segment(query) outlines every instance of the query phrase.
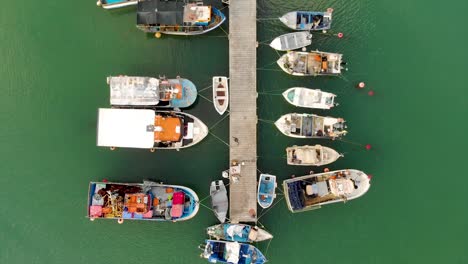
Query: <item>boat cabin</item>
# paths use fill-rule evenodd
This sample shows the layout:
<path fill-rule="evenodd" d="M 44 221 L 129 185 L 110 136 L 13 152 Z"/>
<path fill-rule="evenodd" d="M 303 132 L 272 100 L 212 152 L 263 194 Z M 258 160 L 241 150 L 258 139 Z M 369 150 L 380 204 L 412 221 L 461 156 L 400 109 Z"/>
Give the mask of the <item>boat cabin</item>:
<path fill-rule="evenodd" d="M 317 116 L 315 115 L 295 114 L 291 114 L 289 120 L 287 116 L 285 119 L 286 126 L 290 128 L 290 134 L 299 136 L 310 137 L 336 137 L 347 132 L 344 129 L 343 120 L 334 118 Z"/>

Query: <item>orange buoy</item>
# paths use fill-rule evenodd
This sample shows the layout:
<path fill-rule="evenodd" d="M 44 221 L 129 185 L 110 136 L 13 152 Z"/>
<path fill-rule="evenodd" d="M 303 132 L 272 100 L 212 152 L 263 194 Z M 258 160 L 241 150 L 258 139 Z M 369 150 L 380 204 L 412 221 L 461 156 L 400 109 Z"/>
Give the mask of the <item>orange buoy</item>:
<path fill-rule="evenodd" d="M 372 90 L 371 89 L 368 93 L 369 96 L 373 96 L 374 95 L 374 91 Z"/>
<path fill-rule="evenodd" d="M 365 148 L 367 149 L 365 150 L 369 150 L 373 147 L 369 144 L 366 144 Z"/>
<path fill-rule="evenodd" d="M 160 32 L 156 32 L 155 35 L 156 38 L 160 38 L 161 37 L 161 33 Z"/>

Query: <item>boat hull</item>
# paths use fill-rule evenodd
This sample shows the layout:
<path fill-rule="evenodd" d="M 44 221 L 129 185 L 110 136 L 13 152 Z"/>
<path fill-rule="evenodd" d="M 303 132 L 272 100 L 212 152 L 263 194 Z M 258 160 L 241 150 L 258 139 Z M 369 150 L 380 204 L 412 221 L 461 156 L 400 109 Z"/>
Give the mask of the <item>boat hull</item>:
<path fill-rule="evenodd" d="M 88 210 L 87 217 L 94 221 L 96 219 L 111 219 L 118 220 L 120 224 L 125 220 L 160 221 L 171 222 L 176 222 L 188 220 L 192 218 L 198 213 L 199 207 L 199 199 L 196 193 L 191 189 L 185 186 L 161 184 L 153 182 L 144 182 L 143 184 L 135 183 L 92 182 L 90 182 L 88 193 Z M 139 202 L 138 206 L 128 203 L 127 195 L 140 195 L 149 201 L 144 204 Z M 184 194 L 183 203 L 174 204 L 177 202 L 168 203 L 172 198 L 167 194 L 169 189 L 172 194 L 180 193 Z M 145 208 L 145 213 L 132 212 L 133 208 Z M 107 194 L 107 203 L 105 197 Z"/>
<path fill-rule="evenodd" d="M 279 20 L 290 29 L 297 30 L 319 31 L 323 31 L 327 30 L 331 28 L 332 16 L 332 12 L 326 11 L 328 12 L 310 11 L 292 11 L 294 12 L 289 12 L 280 17 Z M 320 23 L 314 25 L 314 19 L 319 19 Z"/>
<path fill-rule="evenodd" d="M 210 240 L 206 240 L 205 243 L 206 243 L 202 257 L 206 258 L 209 262 L 214 263 L 218 262 L 221 263 L 253 264 L 262 264 L 268 262 L 262 252 L 255 247 L 251 245 L 242 243 L 234 242 L 218 241 Z"/>
<path fill-rule="evenodd" d="M 275 192 L 276 188 L 276 176 L 271 175 L 267 174 L 261 174 L 260 176 L 257 193 L 257 199 L 258 203 L 261 207 L 265 209 L 271 206 L 276 196 Z"/>
<path fill-rule="evenodd" d="M 305 47 L 311 45 L 312 41 L 312 35 L 308 32 L 293 32 L 295 33 L 290 33 L 282 35 L 276 38 L 270 43 L 270 47 L 271 47 L 276 50 L 283 51 L 293 50 Z"/>
<path fill-rule="evenodd" d="M 285 72 L 294 76 L 338 76 L 341 74 L 343 61 L 342 60 L 342 54 L 317 51 L 306 52 L 296 51 L 290 51 L 280 57 L 277 61 L 278 66 Z"/>
<path fill-rule="evenodd" d="M 286 202 L 290 211 L 294 213 L 307 211 L 321 208 L 321 206 L 334 203 L 349 201 L 360 197 L 366 193 L 370 187 L 370 177 L 361 171 L 352 169 L 346 169 L 344 170 L 340 170 L 297 177 L 283 181 L 283 185 Z M 354 189 L 350 187 L 349 192 L 344 193 L 334 193 L 329 189 L 336 189 L 329 186 L 336 186 L 331 181 L 339 181 L 344 180 L 348 181 L 354 185 Z M 325 187 L 316 189 L 318 191 L 314 191 L 313 185 L 324 182 L 329 181 L 328 183 L 322 183 Z M 324 192 L 320 195 L 321 189 Z"/>
<path fill-rule="evenodd" d="M 250 243 L 263 241 L 274 238 L 271 234 L 264 230 L 260 228 L 251 226 L 246 224 L 221 224 L 213 226 L 207 228 L 207 235 L 215 238 L 218 240 L 234 241 L 241 242 L 248 242 Z"/>
<path fill-rule="evenodd" d="M 228 77 L 216 76 L 214 77 L 213 78 L 213 84 L 212 82 L 213 90 L 213 103 L 216 110 L 220 115 L 223 115 L 227 109 L 229 104 L 229 96 Z"/>
<path fill-rule="evenodd" d="M 138 1 L 138 0 L 131 1 L 125 0 L 115 1 L 112 3 L 107 3 L 110 1 L 105 1 L 101 0 L 97 2 L 97 3 L 103 7 L 101 8 L 108 9 L 114 9 L 126 7 L 134 5 L 137 5 Z"/>
<path fill-rule="evenodd" d="M 329 109 L 335 106 L 334 100 L 336 96 L 335 94 L 324 92 L 318 89 L 312 89 L 300 87 L 294 87 L 287 90 L 282 94 L 286 101 L 291 104 L 298 107 L 310 108 L 315 109 Z"/>
<path fill-rule="evenodd" d="M 347 134 L 344 123 L 345 122 L 342 118 L 326 117 L 310 114 L 291 113 L 282 116 L 275 122 L 275 126 L 286 136 L 297 138 L 317 138 L 332 139 L 339 138 Z"/>
<path fill-rule="evenodd" d="M 215 214 L 215 215 L 221 223 L 225 222 L 229 206 L 227 192 L 226 188 L 222 180 L 218 180 L 220 181 L 215 181 L 211 182 L 210 189 L 210 194 L 212 202 L 212 207 Z"/>
<path fill-rule="evenodd" d="M 321 166 L 329 164 L 334 162 L 341 156 L 338 152 L 331 148 L 318 145 L 313 146 L 295 146 L 286 148 L 286 152 L 287 162 L 288 165 L 303 166 Z"/>

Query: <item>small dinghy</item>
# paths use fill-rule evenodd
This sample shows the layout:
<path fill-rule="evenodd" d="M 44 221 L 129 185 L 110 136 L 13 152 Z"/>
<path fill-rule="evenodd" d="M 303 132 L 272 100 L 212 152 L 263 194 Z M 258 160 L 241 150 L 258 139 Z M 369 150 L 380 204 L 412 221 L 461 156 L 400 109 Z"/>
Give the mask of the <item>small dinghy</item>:
<path fill-rule="evenodd" d="M 112 106 L 119 107 L 144 107 L 151 106 L 165 108 L 185 108 L 190 106 L 196 101 L 197 95 L 197 90 L 195 85 L 190 80 L 179 77 L 172 79 L 168 79 L 163 76 L 158 78 L 149 77 L 127 76 L 111 76 L 107 78 L 107 82 L 110 87 L 110 102 Z"/>
<path fill-rule="evenodd" d="M 333 9 L 328 8 L 326 12 L 310 11 L 295 11 L 287 13 L 278 19 L 282 22 L 288 27 L 294 30 L 301 30 L 316 31 L 323 30 L 321 31 L 327 30 L 331 28 L 332 16 Z"/>
<path fill-rule="evenodd" d="M 127 219 L 132 220 L 163 221 L 174 222 L 187 220 L 194 217 L 197 213 L 199 209 L 199 200 L 197 195 L 192 189 L 182 186 L 161 184 L 144 180 L 143 184 L 135 183 L 92 182 L 89 183 L 88 200 L 88 213 L 87 217 L 92 221 L 96 219 L 116 219 L 120 223 Z"/>
<path fill-rule="evenodd" d="M 289 210 L 293 212 L 301 212 L 320 208 L 323 205 L 340 202 L 344 202 L 355 199 L 365 194 L 370 187 L 370 177 L 361 171 L 352 169 L 340 170 L 292 178 L 284 181 L 283 184 L 285 197 Z"/>
<path fill-rule="evenodd" d="M 306 52 L 292 51 L 285 54 L 278 59 L 277 63 L 282 70 L 291 75 L 298 76 L 339 76 L 345 64 L 342 60 L 342 54 L 317 51 Z"/>
<path fill-rule="evenodd" d="M 271 175 L 267 174 L 261 174 L 259 180 L 257 197 L 258 203 L 262 208 L 267 208 L 271 206 L 276 196 L 275 191 L 277 186 L 276 181 L 276 176 Z"/>
<path fill-rule="evenodd" d="M 220 115 L 223 115 L 226 110 L 227 110 L 229 102 L 228 77 L 215 76 L 214 78 L 213 76 L 213 84 L 212 82 L 213 90 L 213 103 L 216 110 Z"/>
<path fill-rule="evenodd" d="M 302 113 L 304 114 L 294 113 L 281 116 L 275 123 L 276 127 L 286 136 L 297 138 L 327 138 L 332 139 L 340 137 L 347 134 L 344 118 L 324 117 L 312 114 Z"/>
<path fill-rule="evenodd" d="M 98 0 L 97 3 L 98 6 L 102 6 L 105 9 L 113 9 L 125 7 L 133 5 L 136 5 L 138 2 L 138 0 Z"/>
<path fill-rule="evenodd" d="M 177 150 L 193 146 L 203 140 L 208 135 L 208 128 L 201 120 L 190 114 L 177 111 L 163 111 L 147 109 L 127 109 L 111 108 L 113 109 L 99 108 L 97 145 L 104 147 L 111 147 L 111 149 L 118 147 L 127 148 L 138 148 L 149 149 L 153 151 L 156 149 L 172 149 Z"/>
<path fill-rule="evenodd" d="M 326 165 L 332 163 L 342 156 L 338 152 L 331 148 L 318 145 L 313 146 L 295 146 L 286 148 L 287 160 L 287 165 L 310 166 L 319 166 Z"/>
<path fill-rule="evenodd" d="M 265 257 L 260 250 L 253 246 L 248 244 L 233 242 L 206 240 L 204 246 L 199 248 L 205 251 L 200 256 L 206 259 L 211 263 L 215 263 L 217 262 L 221 263 L 238 264 L 262 264 L 267 262 Z"/>
<path fill-rule="evenodd" d="M 335 94 L 324 92 L 318 89 L 312 89 L 299 87 L 295 87 L 287 90 L 283 93 L 284 98 L 291 104 L 300 107 L 322 109 L 330 109 L 335 105 L 334 100 L 336 96 Z"/>
<path fill-rule="evenodd" d="M 276 38 L 270 43 L 270 47 L 271 47 L 276 50 L 283 51 L 293 50 L 305 47 L 311 45 L 312 41 L 312 34 L 308 33 L 310 32 L 297 32 L 285 34 L 280 36 Z"/>
<path fill-rule="evenodd" d="M 245 224 L 234 224 L 231 223 L 227 224 L 221 224 L 213 226 L 207 228 L 207 233 L 210 237 L 214 237 L 218 240 L 222 240 L 242 242 L 248 243 L 264 241 L 265 240 L 272 239 L 273 237 L 270 233 L 256 226 L 252 226 Z"/>
<path fill-rule="evenodd" d="M 212 201 L 212 207 L 214 211 L 216 216 L 221 223 L 224 223 L 226 219 L 229 203 L 228 205 L 228 200 L 227 191 L 225 186 L 222 180 L 217 180 L 219 181 L 215 181 L 211 182 L 210 190 L 210 194 Z"/>

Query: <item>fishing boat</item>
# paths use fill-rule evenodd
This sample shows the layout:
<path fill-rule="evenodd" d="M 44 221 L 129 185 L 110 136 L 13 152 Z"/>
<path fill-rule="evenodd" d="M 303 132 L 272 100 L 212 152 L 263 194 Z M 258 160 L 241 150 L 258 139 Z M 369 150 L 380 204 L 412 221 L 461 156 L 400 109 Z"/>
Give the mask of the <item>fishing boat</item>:
<path fill-rule="evenodd" d="M 334 100 L 336 96 L 335 94 L 324 92 L 318 89 L 313 89 L 298 87 L 293 87 L 283 92 L 283 97 L 291 104 L 295 106 L 308 108 L 323 109 L 329 109 L 336 105 L 335 104 Z"/>
<path fill-rule="evenodd" d="M 104 147 L 111 147 L 111 149 L 118 147 L 129 148 L 138 148 L 149 149 L 153 151 L 156 149 L 173 149 L 178 150 L 184 148 L 190 147 L 198 143 L 208 135 L 208 128 L 201 120 L 190 114 L 177 111 L 164 111 L 145 109 L 111 109 L 99 108 L 97 145 Z"/>
<path fill-rule="evenodd" d="M 150 106 L 172 108 L 185 108 L 191 106 L 195 101 L 197 97 L 197 90 L 195 85 L 188 79 L 178 77 L 175 79 L 168 79 L 163 76 L 159 78 L 130 76 L 120 76 L 112 77 L 113 76 L 107 78 L 107 82 L 110 87 L 110 102 L 113 107 L 143 107 Z"/>
<path fill-rule="evenodd" d="M 138 1 L 137 10 L 137 28 L 148 33 L 159 33 L 175 35 L 197 35 L 209 32 L 217 28 L 225 21 L 226 17 L 221 11 L 214 7 L 209 5 L 205 5 L 201 2 L 191 2 L 184 0 L 146 0 L 144 1 Z"/>
<path fill-rule="evenodd" d="M 270 47 L 271 47 L 276 50 L 283 51 L 293 50 L 305 47 L 311 45 L 312 41 L 312 34 L 309 34 L 311 33 L 304 31 L 300 31 L 302 32 L 297 32 L 285 34 L 280 36 L 276 38 L 270 43 Z"/>
<path fill-rule="evenodd" d="M 284 181 L 283 184 L 286 201 L 290 211 L 295 212 L 301 212 L 320 208 L 323 205 L 340 202 L 344 202 L 355 199 L 365 194 L 370 187 L 370 177 L 361 171 L 352 169 L 340 170 L 292 178 Z"/>
<path fill-rule="evenodd" d="M 278 19 L 285 24 L 288 28 L 295 30 L 300 30 L 317 31 L 321 30 L 323 31 L 327 30 L 331 28 L 332 16 L 333 9 L 329 8 L 326 12 L 314 11 L 298 11 L 288 12 Z"/>
<path fill-rule="evenodd" d="M 212 226 L 207 228 L 207 234 L 211 237 L 213 237 L 219 240 L 233 241 L 249 243 L 255 242 L 259 242 L 274 238 L 271 234 L 264 230 L 258 227 L 245 224 L 238 224 L 229 223 L 225 224 L 221 224 Z"/>
<path fill-rule="evenodd" d="M 290 51 L 280 57 L 277 61 L 277 63 L 282 70 L 289 74 L 296 76 L 335 76 L 340 75 L 345 64 L 342 60 L 342 54 L 317 51 L 306 52 L 294 51 Z"/>
<path fill-rule="evenodd" d="M 321 166 L 329 164 L 335 162 L 338 158 L 343 157 L 338 152 L 331 148 L 319 145 L 311 146 L 305 145 L 307 146 L 295 146 L 286 148 L 287 162 L 288 165 L 309 166 Z"/>
<path fill-rule="evenodd" d="M 215 76 L 214 78 L 213 76 L 213 103 L 216 110 L 220 115 L 223 115 L 226 110 L 227 110 L 229 102 L 228 77 Z"/>
<path fill-rule="evenodd" d="M 226 219 L 229 204 L 228 201 L 227 191 L 225 186 L 222 180 L 217 180 L 219 181 L 215 181 L 211 182 L 210 189 L 210 194 L 212 202 L 212 208 L 216 216 L 221 223 L 224 223 Z"/>
<path fill-rule="evenodd" d="M 241 264 L 262 264 L 267 262 L 265 256 L 255 247 L 251 245 L 242 243 L 234 242 L 218 241 L 210 240 L 206 240 L 205 245 L 201 248 L 205 251 L 200 255 L 208 261 L 212 263 L 220 262 L 218 263 Z"/>
<path fill-rule="evenodd" d="M 312 114 L 302 113 L 292 113 L 281 116 L 275 123 L 276 127 L 286 136 L 297 138 L 330 138 L 332 139 L 341 137 L 347 133 L 344 119 L 331 117 L 324 117 Z"/>
<path fill-rule="evenodd" d="M 133 5 L 136 5 L 138 2 L 138 0 L 98 0 L 97 3 L 97 5 L 102 7 L 105 9 L 113 9 L 125 7 Z"/>
<path fill-rule="evenodd" d="M 196 215 L 199 209 L 199 199 L 196 193 L 191 189 L 187 187 L 176 185 L 167 185 L 148 181 L 144 181 L 143 184 L 133 183 L 92 182 L 89 183 L 88 200 L 88 212 L 87 216 L 90 220 L 101 219 L 117 219 L 120 224 L 126 219 L 131 220 L 168 221 L 176 222 L 191 219 Z"/>
<path fill-rule="evenodd" d="M 259 180 L 257 197 L 258 203 L 263 209 L 267 208 L 271 206 L 276 196 L 275 191 L 277 186 L 276 181 L 276 176 L 271 175 L 267 174 L 261 174 Z"/>

